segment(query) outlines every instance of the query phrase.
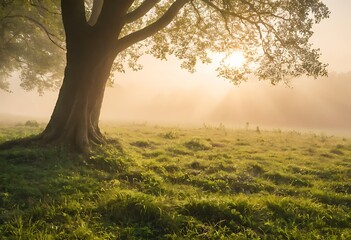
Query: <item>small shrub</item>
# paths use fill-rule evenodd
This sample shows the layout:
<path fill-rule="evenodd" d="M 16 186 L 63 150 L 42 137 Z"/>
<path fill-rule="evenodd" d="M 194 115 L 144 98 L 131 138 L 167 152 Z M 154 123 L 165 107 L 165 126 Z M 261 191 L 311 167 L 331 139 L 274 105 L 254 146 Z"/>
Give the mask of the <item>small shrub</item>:
<path fill-rule="evenodd" d="M 189 167 L 192 169 L 196 169 L 201 170 L 205 168 L 201 163 L 197 161 L 193 161 L 193 162 L 189 164 Z"/>
<path fill-rule="evenodd" d="M 185 143 L 184 146 L 190 150 L 196 151 L 207 150 L 211 149 L 212 146 L 207 142 L 199 139 L 194 139 Z"/>
<path fill-rule="evenodd" d="M 254 176 L 258 176 L 262 175 L 265 171 L 263 167 L 261 165 L 255 164 L 251 164 L 253 165 L 248 166 L 247 171 L 248 169 L 248 172 L 252 174 Z"/>
<path fill-rule="evenodd" d="M 39 127 L 39 123 L 37 121 L 33 120 L 28 120 L 24 125 L 28 127 Z"/>
<path fill-rule="evenodd" d="M 338 155 L 344 155 L 343 151 L 341 151 L 341 150 L 337 148 L 335 149 L 330 150 L 331 153 Z"/>
<path fill-rule="evenodd" d="M 162 137 L 166 139 L 174 139 L 178 138 L 178 133 L 176 131 L 172 130 L 167 132 L 163 134 L 162 133 Z"/>
<path fill-rule="evenodd" d="M 173 163 L 171 163 L 163 167 L 165 168 L 167 172 L 172 173 L 176 172 L 180 170 L 180 167 L 177 165 Z"/>

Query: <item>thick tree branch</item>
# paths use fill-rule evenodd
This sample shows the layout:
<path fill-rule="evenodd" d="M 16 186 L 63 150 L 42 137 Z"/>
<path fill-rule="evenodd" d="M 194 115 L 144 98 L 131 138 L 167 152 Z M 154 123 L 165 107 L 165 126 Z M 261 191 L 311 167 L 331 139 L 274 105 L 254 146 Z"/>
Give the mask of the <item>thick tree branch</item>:
<path fill-rule="evenodd" d="M 119 32 L 122 28 L 124 24 L 124 18 L 123 18 L 134 1 L 135 0 L 119 0 L 121 1 L 113 0 L 104 0 L 100 15 L 97 20 L 96 25 L 95 23 L 94 29 L 101 33 L 103 32 L 104 35 L 114 37 L 119 35 Z"/>
<path fill-rule="evenodd" d="M 87 23 L 85 15 L 85 9 L 84 0 L 61 0 L 62 17 L 65 31 L 67 39 L 76 38 L 82 34 L 89 26 Z"/>
<path fill-rule="evenodd" d="M 145 0 L 140 6 L 131 12 L 126 15 L 125 20 L 128 23 L 132 22 L 138 19 L 143 16 L 151 10 L 160 0 Z"/>
<path fill-rule="evenodd" d="M 104 1 L 105 0 L 96 0 L 93 2 L 92 13 L 90 17 L 88 22 L 90 26 L 91 26 L 95 25 L 101 12 Z"/>
<path fill-rule="evenodd" d="M 118 40 L 115 46 L 115 50 L 117 53 L 122 51 L 129 47 L 130 46 L 151 36 L 155 34 L 159 31 L 161 30 L 171 23 L 178 13 L 190 0 L 176 0 L 170 7 L 158 20 L 142 29 L 132 33 Z"/>

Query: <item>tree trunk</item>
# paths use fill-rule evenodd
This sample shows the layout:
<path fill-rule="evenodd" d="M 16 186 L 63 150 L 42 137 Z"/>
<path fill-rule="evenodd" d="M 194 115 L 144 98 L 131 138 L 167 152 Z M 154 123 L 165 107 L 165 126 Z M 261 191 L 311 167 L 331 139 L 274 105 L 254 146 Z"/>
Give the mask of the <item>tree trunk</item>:
<path fill-rule="evenodd" d="M 40 141 L 47 143 L 64 144 L 79 152 L 85 152 L 89 151 L 91 144 L 103 144 L 105 140 L 99 128 L 99 119 L 106 83 L 109 76 L 112 64 L 115 56 L 110 56 L 109 52 L 105 49 L 81 46 L 77 46 L 73 48 L 68 48 L 67 55 L 67 63 L 63 83 L 59 93 L 58 99 L 50 120 L 46 128 L 40 136 Z"/>
<path fill-rule="evenodd" d="M 89 151 L 91 145 L 104 143 L 105 139 L 99 128 L 99 119 L 106 83 L 110 73 L 113 62 L 118 52 L 115 47 L 115 43 L 124 25 L 124 15 L 133 1 L 100 1 L 103 5 L 97 4 L 93 10 L 92 14 L 93 18 L 89 25 L 86 19 L 85 12 L 84 0 L 61 0 L 62 18 L 66 36 L 67 60 L 62 87 L 61 87 L 57 102 L 47 127 L 39 137 L 39 140 L 44 143 L 64 144 L 70 146 L 73 150 L 85 153 Z"/>

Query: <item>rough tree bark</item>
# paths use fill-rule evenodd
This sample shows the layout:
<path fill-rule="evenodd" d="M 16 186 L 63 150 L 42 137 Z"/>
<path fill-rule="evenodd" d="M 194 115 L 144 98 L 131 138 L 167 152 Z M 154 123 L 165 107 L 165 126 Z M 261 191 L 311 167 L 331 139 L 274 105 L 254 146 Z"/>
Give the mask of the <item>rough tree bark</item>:
<path fill-rule="evenodd" d="M 105 140 L 99 128 L 99 119 L 105 88 L 111 69 L 114 60 L 118 52 L 114 51 L 114 47 L 115 40 L 121 30 L 123 25 L 122 18 L 114 19 L 113 24 L 107 28 L 97 26 L 93 28 L 91 25 L 96 24 L 105 25 L 98 21 L 96 16 L 100 14 L 95 12 L 93 21 L 86 21 L 85 16 L 83 0 L 76 1 L 66 0 L 62 0 L 62 16 L 66 34 L 67 60 L 62 87 L 61 87 L 58 99 L 50 120 L 46 128 L 39 137 L 39 140 L 44 143 L 56 143 L 65 144 L 80 152 L 85 152 L 89 150 L 89 146 L 93 143 L 98 144 L 104 143 Z M 104 9 L 99 8 L 98 11 L 104 11 L 104 16 L 108 22 L 111 15 L 106 5 Z"/>
<path fill-rule="evenodd" d="M 100 111 L 103 99 L 106 84 L 113 61 L 112 57 L 105 53 L 90 50 L 75 57 L 76 52 L 67 51 L 67 59 L 68 59 L 63 82 L 56 105 L 49 123 L 44 131 L 41 135 L 41 140 L 45 143 L 53 143 L 57 142 L 67 144 L 74 147 L 77 151 L 86 151 L 91 143 L 95 143 L 99 144 L 104 142 L 104 138 L 100 131 L 98 124 L 100 115 Z"/>

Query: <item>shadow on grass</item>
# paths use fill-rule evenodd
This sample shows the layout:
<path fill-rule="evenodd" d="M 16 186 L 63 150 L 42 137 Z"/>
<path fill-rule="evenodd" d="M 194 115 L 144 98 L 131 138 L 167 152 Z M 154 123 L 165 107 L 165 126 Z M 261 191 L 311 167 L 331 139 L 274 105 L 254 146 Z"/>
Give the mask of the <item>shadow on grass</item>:
<path fill-rule="evenodd" d="M 93 156 L 89 158 L 69 153 L 64 147 L 46 148 L 31 145 L 30 147 L 15 147 L 5 150 L 0 150 L 0 235 L 6 239 L 70 239 L 74 236 L 79 239 L 85 239 L 89 235 L 94 235 L 90 227 L 81 225 L 87 224 L 92 216 L 99 217 L 99 213 L 93 213 L 97 204 L 96 200 L 98 195 L 116 172 L 127 169 L 123 163 L 124 154 L 116 146 L 112 147 L 115 157 L 108 157 L 108 148 L 95 151 Z M 107 224 L 102 221 L 102 225 Z"/>

